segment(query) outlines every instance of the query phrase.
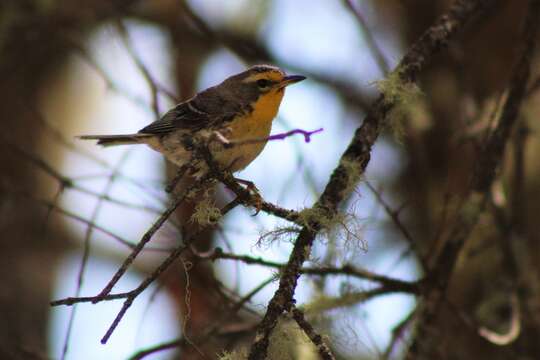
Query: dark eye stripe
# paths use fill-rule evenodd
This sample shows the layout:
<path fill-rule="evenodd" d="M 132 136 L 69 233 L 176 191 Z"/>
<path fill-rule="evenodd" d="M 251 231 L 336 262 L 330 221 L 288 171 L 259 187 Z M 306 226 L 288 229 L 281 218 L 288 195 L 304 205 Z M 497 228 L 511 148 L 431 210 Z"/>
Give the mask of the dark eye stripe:
<path fill-rule="evenodd" d="M 270 80 L 266 79 L 260 79 L 256 81 L 256 83 L 260 88 L 264 88 L 268 87 L 273 83 Z"/>

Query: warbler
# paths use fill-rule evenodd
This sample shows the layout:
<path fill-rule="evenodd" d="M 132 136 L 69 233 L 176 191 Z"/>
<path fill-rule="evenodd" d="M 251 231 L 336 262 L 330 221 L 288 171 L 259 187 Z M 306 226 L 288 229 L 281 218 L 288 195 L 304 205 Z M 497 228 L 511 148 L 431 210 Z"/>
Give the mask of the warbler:
<path fill-rule="evenodd" d="M 218 85 L 211 87 L 180 103 L 166 113 L 158 120 L 141 129 L 138 133 L 122 135 L 82 135 L 80 139 L 95 139 L 99 145 L 108 146 L 134 144 L 144 144 L 161 153 L 171 162 L 181 167 L 192 160 L 192 150 L 185 146 L 185 137 L 210 136 L 216 132 L 222 132 L 227 140 L 239 142 L 249 140 L 245 145 L 227 148 L 223 146 L 210 146 L 213 157 L 222 168 L 234 172 L 245 169 L 261 152 L 268 141 L 249 142 L 250 139 L 264 139 L 269 136 L 273 120 L 276 116 L 287 86 L 302 81 L 306 77 L 299 75 L 288 75 L 278 67 L 267 65 L 256 65 L 244 71 L 228 78 Z M 200 176 L 208 171 L 206 164 L 200 160 L 190 165 L 192 175 Z"/>

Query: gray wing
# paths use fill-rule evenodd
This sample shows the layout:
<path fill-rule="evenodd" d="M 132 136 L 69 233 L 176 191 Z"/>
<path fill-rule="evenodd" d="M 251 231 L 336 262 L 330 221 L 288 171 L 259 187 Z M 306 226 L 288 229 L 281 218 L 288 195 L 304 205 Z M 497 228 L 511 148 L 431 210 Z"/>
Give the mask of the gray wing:
<path fill-rule="evenodd" d="M 210 128 L 215 125 L 224 124 L 234 117 L 236 112 L 230 109 L 230 102 L 226 101 L 219 96 L 214 88 L 209 88 L 188 101 L 179 104 L 170 110 L 160 119 L 150 124 L 139 131 L 139 133 L 148 134 L 163 135 L 179 129 L 183 129 L 195 131 L 205 128 Z"/>
<path fill-rule="evenodd" d="M 184 129 L 199 130 L 207 126 L 211 121 L 212 116 L 204 111 L 198 109 L 188 101 L 188 102 L 181 103 L 170 110 L 160 119 L 150 124 L 139 131 L 139 133 L 161 135 L 163 135 L 178 129 Z"/>

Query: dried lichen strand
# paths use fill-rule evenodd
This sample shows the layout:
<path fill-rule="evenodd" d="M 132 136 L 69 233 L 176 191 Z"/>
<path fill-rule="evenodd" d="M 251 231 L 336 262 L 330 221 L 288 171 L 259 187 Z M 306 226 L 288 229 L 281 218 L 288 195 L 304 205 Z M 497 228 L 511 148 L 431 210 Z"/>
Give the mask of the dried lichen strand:
<path fill-rule="evenodd" d="M 404 131 L 403 120 L 409 117 L 414 113 L 414 109 L 417 108 L 422 96 L 422 92 L 416 83 L 404 80 L 401 74 L 402 70 L 398 68 L 393 71 L 384 79 L 375 82 L 377 88 L 383 96 L 383 100 L 391 106 L 390 113 L 387 117 L 387 121 L 383 122 L 383 126 L 388 126 L 397 141 L 401 141 L 404 135 Z"/>
<path fill-rule="evenodd" d="M 209 194 L 204 194 L 203 199 L 198 202 L 192 215 L 190 221 L 197 224 L 201 226 L 208 226 L 217 224 L 221 218 L 222 214 L 220 209 L 216 207 L 215 203 Z"/>

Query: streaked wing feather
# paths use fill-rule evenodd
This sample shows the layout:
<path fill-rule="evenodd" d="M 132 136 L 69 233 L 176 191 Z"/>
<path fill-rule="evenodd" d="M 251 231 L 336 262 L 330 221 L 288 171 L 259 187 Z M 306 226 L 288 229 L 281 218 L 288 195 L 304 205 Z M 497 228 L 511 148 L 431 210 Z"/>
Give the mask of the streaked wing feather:
<path fill-rule="evenodd" d="M 212 116 L 204 111 L 197 109 L 188 101 L 177 105 L 177 106 L 170 110 L 160 119 L 150 124 L 139 131 L 139 133 L 162 135 L 178 129 L 198 130 L 207 126 L 212 121 Z"/>
<path fill-rule="evenodd" d="M 210 87 L 195 96 L 189 100 L 179 104 L 168 112 L 160 119 L 152 123 L 139 131 L 139 133 L 160 135 L 164 135 L 176 130 L 181 129 L 196 131 L 203 129 L 210 129 L 216 127 L 223 127 L 243 110 L 240 104 L 223 97 L 219 92 L 217 87 Z"/>

